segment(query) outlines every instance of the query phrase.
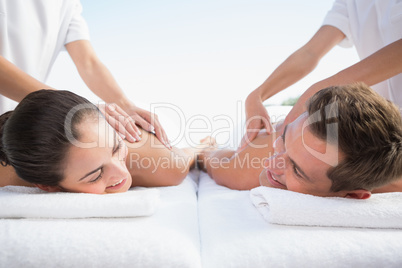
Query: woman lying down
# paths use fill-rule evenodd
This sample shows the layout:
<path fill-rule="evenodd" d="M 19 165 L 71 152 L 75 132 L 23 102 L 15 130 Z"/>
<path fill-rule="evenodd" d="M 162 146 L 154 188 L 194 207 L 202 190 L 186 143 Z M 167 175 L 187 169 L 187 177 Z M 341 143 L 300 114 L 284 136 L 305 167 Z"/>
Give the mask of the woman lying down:
<path fill-rule="evenodd" d="M 336 196 L 358 198 L 369 198 L 372 192 L 402 191 L 402 120 L 397 107 L 383 98 L 363 84 L 325 88 L 313 96 L 308 105 L 308 111 L 286 127 L 282 135 L 261 133 L 253 142 L 240 152 L 207 148 L 198 155 L 198 163 L 217 183 L 233 189 L 247 190 L 262 185 L 320 196 Z M 45 90 L 31 93 L 19 104 L 14 112 L 2 115 L 0 121 L 2 140 L 0 159 L 4 167 L 0 167 L 0 186 L 11 185 L 36 186 L 47 191 L 64 191 L 94 193 L 110 193 L 123 192 L 134 186 L 163 186 L 180 184 L 194 162 L 195 149 L 166 149 L 152 134 L 143 133 L 141 142 L 126 146 L 99 114 L 98 109 L 86 100 L 70 92 Z M 73 110 L 82 104 L 86 109 Z M 151 164 L 144 165 L 144 159 Z"/>
<path fill-rule="evenodd" d="M 206 150 L 198 156 L 199 165 L 219 184 L 233 189 L 244 190 L 250 189 L 261 185 L 319 196 L 333 196 L 365 199 L 370 197 L 371 193 L 402 191 L 402 121 L 400 112 L 396 106 L 383 98 L 364 84 L 352 84 L 354 85 L 332 87 L 321 90 L 311 97 L 307 106 L 307 111 L 293 122 L 285 126 L 283 133 L 268 135 L 264 133 L 260 133 L 255 140 L 239 153 L 227 150 Z"/>
<path fill-rule="evenodd" d="M 6 113 L 0 116 L 0 135 L 1 139 L 0 148 L 0 186 L 10 185 L 25 186 L 36 186 L 43 190 L 51 192 L 61 191 L 91 193 L 99 194 L 125 192 L 131 187 L 138 186 L 150 187 L 155 186 L 168 186 L 180 184 L 187 174 L 194 161 L 194 150 L 188 149 L 181 150 L 176 148 L 169 150 L 152 134 L 143 130 L 141 140 L 134 144 L 124 142 L 104 119 L 97 107 L 84 98 L 68 91 L 50 90 L 41 90 L 32 93 L 22 100 L 14 111 Z"/>

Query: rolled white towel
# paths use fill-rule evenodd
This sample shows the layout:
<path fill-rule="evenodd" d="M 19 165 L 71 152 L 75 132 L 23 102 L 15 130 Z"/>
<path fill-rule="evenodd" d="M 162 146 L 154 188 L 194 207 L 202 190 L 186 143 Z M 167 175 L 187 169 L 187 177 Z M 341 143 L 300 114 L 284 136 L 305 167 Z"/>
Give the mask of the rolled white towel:
<path fill-rule="evenodd" d="M 321 226 L 344 227 L 388 228 L 402 229 L 402 193 L 392 193 L 374 194 L 368 199 L 364 200 L 335 197 L 320 197 L 279 189 L 261 186 L 250 191 L 250 197 L 252 202 L 268 223 L 288 225 Z"/>
<path fill-rule="evenodd" d="M 159 191 L 156 189 L 134 188 L 124 193 L 99 195 L 97 194 L 75 193 L 67 193 L 61 192 L 53 193 L 49 193 L 33 187 L 10 186 L 0 187 L 0 218 L 97 218 L 130 217 L 148 216 L 152 215 L 155 211 L 159 202 Z"/>

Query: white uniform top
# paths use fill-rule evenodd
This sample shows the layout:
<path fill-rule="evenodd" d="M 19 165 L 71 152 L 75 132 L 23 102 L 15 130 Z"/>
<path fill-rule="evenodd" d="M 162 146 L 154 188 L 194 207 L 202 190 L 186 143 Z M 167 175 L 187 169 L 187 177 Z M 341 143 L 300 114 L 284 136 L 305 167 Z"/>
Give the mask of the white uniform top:
<path fill-rule="evenodd" d="M 70 42 L 83 39 L 88 40 L 89 36 L 87 24 L 81 15 L 82 7 L 79 0 L 0 0 L 0 54 L 25 72 L 42 82 L 45 81 L 59 52 L 64 49 L 64 45 Z M 0 114 L 6 111 L 14 109 L 16 102 L 12 101 L 4 96 L 0 95 Z"/>
<path fill-rule="evenodd" d="M 323 25 L 330 25 L 336 27 L 344 33 L 346 37 L 339 45 L 343 47 L 348 47 L 355 46 L 360 59 L 364 59 L 380 49 L 402 38 L 402 0 L 336 0 L 332 8 L 325 17 Z M 386 98 L 392 101 L 402 108 L 402 73 L 387 80 L 373 86 L 372 88 Z"/>

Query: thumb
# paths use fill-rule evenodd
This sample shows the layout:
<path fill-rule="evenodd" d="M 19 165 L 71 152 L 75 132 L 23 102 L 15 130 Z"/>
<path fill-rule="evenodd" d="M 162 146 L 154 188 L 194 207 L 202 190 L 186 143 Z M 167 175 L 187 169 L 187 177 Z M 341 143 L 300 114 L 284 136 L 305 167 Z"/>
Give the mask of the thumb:
<path fill-rule="evenodd" d="M 264 118 L 263 119 L 262 121 L 265 129 L 267 133 L 268 134 L 272 134 L 273 131 L 274 133 L 274 128 L 268 116 L 268 119 Z"/>
<path fill-rule="evenodd" d="M 239 146 L 237 150 L 238 152 L 244 149 L 250 143 L 255 139 L 259 132 L 259 130 L 257 129 L 247 129 L 246 133 L 243 137 Z"/>

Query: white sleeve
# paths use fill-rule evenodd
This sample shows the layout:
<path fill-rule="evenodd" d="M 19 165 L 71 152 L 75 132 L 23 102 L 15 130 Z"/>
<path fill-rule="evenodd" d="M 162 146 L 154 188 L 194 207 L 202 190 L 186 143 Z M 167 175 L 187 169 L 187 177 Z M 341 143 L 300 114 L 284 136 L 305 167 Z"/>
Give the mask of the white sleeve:
<path fill-rule="evenodd" d="M 342 47 L 352 47 L 353 45 L 352 37 L 349 18 L 347 5 L 346 0 L 336 0 L 333 5 L 331 10 L 327 13 L 326 17 L 324 18 L 323 25 L 329 25 L 337 28 L 344 33 L 346 37 L 341 41 L 338 45 Z"/>
<path fill-rule="evenodd" d="M 75 0 L 73 4 L 73 8 L 71 20 L 69 24 L 67 33 L 64 44 L 79 40 L 88 40 L 90 39 L 88 26 L 81 14 L 82 12 L 82 6 L 79 0 Z"/>

